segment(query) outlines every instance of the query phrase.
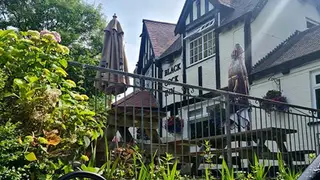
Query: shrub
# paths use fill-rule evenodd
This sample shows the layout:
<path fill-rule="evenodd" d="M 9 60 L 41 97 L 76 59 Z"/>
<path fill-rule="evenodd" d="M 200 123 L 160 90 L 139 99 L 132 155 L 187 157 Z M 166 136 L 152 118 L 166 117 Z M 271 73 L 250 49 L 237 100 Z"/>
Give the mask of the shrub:
<path fill-rule="evenodd" d="M 12 131 L 0 131 L 0 137 L 7 136 L 5 141 L 1 140 L 1 143 L 10 144 L 0 161 L 7 161 L 11 163 L 2 165 L 2 170 L 8 174 L 20 170 L 15 168 L 17 163 L 26 170 L 26 174 L 31 177 L 55 179 L 62 173 L 72 171 L 70 161 L 81 158 L 81 155 L 85 152 L 85 148 L 89 146 L 91 141 L 96 139 L 103 134 L 103 124 L 91 109 L 88 102 L 88 96 L 79 93 L 75 89 L 77 86 L 75 82 L 69 79 L 66 70 L 70 57 L 68 48 L 59 44 L 56 38 L 56 33 L 40 33 L 36 31 L 21 32 L 17 33 L 9 30 L 0 30 L 0 109 L 0 129 L 11 127 Z M 11 151 L 14 151 L 14 158 L 5 155 Z M 19 131 L 13 130 L 12 129 L 19 129 Z M 20 134 L 21 138 L 17 138 Z"/>

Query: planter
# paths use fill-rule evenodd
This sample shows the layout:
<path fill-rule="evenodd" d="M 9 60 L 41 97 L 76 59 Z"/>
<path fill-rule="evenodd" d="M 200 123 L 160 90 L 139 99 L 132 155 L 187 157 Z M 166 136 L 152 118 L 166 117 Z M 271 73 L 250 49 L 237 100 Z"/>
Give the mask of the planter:
<path fill-rule="evenodd" d="M 287 98 L 283 96 L 281 92 L 276 90 L 271 90 L 267 92 L 267 94 L 262 98 L 270 101 L 262 101 L 261 104 L 261 108 L 263 108 L 266 112 L 270 113 L 272 111 L 277 111 L 284 112 L 288 110 L 290 108 L 285 104 L 281 104 L 283 103 L 287 103 Z"/>
<path fill-rule="evenodd" d="M 179 134 L 182 133 L 184 125 L 184 124 L 183 120 L 178 117 L 171 117 L 166 121 L 165 128 L 169 133 L 175 133 Z"/>

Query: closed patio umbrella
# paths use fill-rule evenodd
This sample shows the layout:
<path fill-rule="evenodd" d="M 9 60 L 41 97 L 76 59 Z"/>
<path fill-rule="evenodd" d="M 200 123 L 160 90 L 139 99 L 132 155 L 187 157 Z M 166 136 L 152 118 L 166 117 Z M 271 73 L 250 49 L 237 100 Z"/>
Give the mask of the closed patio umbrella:
<path fill-rule="evenodd" d="M 116 15 L 114 15 L 112 20 L 110 21 L 105 30 L 104 46 L 102 52 L 102 58 L 99 66 L 102 67 L 121 71 L 128 72 L 128 66 L 126 57 L 124 47 L 123 39 L 124 33 Z M 99 89 L 109 95 L 117 95 L 123 93 L 127 90 L 127 85 L 129 85 L 129 78 L 126 76 L 118 74 L 106 72 L 102 72 L 98 71 L 97 74 L 97 78 L 101 80 L 95 82 L 95 87 Z"/>

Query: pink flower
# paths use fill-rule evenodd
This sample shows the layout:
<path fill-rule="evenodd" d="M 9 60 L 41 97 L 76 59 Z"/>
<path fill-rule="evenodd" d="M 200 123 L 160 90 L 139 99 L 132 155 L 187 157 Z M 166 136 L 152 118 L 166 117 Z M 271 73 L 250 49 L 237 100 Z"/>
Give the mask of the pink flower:
<path fill-rule="evenodd" d="M 55 31 L 49 32 L 51 31 L 46 30 L 42 30 L 40 33 L 40 35 L 41 37 L 46 34 L 52 34 L 55 38 L 56 42 L 60 43 L 61 41 L 61 37 L 59 33 Z"/>
<path fill-rule="evenodd" d="M 50 32 L 55 36 L 57 42 L 60 43 L 61 41 L 61 37 L 59 33 L 55 31 Z"/>

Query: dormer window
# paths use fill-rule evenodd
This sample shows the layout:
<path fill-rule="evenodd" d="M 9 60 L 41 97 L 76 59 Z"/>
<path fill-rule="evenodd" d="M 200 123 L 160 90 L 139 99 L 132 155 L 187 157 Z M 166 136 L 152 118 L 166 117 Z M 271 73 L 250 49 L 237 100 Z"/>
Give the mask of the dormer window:
<path fill-rule="evenodd" d="M 316 21 L 309 18 L 306 18 L 306 25 L 308 29 L 318 25 L 320 25 L 320 23 Z"/>

